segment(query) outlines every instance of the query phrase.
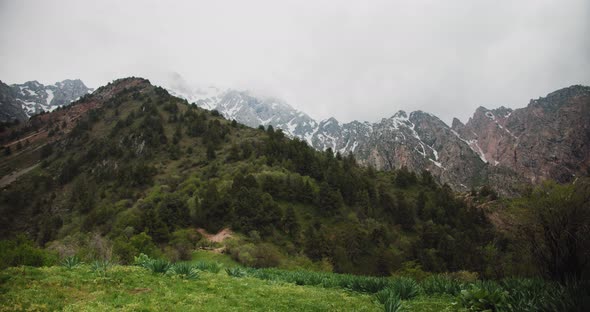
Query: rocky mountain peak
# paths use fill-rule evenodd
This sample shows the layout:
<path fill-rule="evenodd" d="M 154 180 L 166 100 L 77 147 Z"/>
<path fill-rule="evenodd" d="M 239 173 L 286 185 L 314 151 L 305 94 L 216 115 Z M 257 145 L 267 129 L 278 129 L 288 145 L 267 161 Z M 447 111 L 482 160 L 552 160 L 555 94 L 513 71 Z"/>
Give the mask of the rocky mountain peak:
<path fill-rule="evenodd" d="M 86 87 L 82 81 L 78 79 L 72 80 L 68 79 L 51 85 L 44 85 L 36 80 L 26 82 L 22 84 L 17 84 L 9 85 L 14 98 L 25 114 L 17 118 L 23 120 L 38 113 L 51 111 L 61 106 L 67 105 L 84 95 L 92 91 L 92 89 Z"/>
<path fill-rule="evenodd" d="M 463 128 L 465 125 L 457 118 L 453 118 L 451 128 L 456 131 L 458 130 L 456 129 Z"/>
<path fill-rule="evenodd" d="M 565 105 L 570 102 L 572 98 L 586 97 L 590 96 L 590 86 L 572 85 L 572 86 L 560 89 L 550 93 L 547 96 L 532 100 L 528 103 L 530 107 L 536 107 L 543 108 L 549 110 L 554 110 L 559 109 L 560 106 Z"/>

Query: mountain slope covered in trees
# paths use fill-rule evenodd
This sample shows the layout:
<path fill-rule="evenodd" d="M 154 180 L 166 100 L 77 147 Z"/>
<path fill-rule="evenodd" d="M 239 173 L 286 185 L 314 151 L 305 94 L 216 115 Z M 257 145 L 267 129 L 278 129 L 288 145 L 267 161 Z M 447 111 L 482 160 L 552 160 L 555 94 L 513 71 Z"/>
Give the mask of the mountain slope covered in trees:
<path fill-rule="evenodd" d="M 155 256 L 163 252 L 171 258 L 183 258 L 195 245 L 194 228 L 204 228 L 212 232 L 229 226 L 238 233 L 239 243 L 228 246 L 228 252 L 241 263 L 257 267 L 294 265 L 354 274 L 387 275 L 400 270 L 443 272 L 467 270 L 489 277 L 536 273 L 531 258 L 520 257 L 528 251 L 520 249 L 515 240 L 492 224 L 486 203 L 497 196 L 488 188 L 459 196 L 446 185 L 440 186 L 428 171 L 416 174 L 404 168 L 386 172 L 359 166 L 352 154 L 344 156 L 331 150 L 320 152 L 298 139 L 290 139 L 273 127 L 253 129 L 225 119 L 217 112 L 200 109 L 139 78 L 126 78 L 102 87 L 68 107 L 32 118 L 29 122 L 8 128 L 3 134 L 4 153 L 0 166 L 5 171 L 26 172 L 13 182 L 5 182 L 0 198 L 0 237 L 8 238 L 23 232 L 42 246 L 62 252 L 76 246 L 83 236 L 111 247 L 113 258 L 127 264 L 140 252 Z"/>

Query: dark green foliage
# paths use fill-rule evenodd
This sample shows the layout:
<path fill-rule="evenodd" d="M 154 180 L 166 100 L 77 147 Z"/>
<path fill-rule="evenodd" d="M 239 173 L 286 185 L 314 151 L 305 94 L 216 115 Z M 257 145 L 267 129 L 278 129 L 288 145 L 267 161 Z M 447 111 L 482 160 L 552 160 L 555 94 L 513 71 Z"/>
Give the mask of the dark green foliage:
<path fill-rule="evenodd" d="M 417 296 L 420 292 L 420 287 L 413 278 L 405 277 L 401 277 L 394 279 L 386 290 L 388 290 L 396 296 L 403 300 L 411 299 Z"/>
<path fill-rule="evenodd" d="M 298 239 L 300 235 L 301 227 L 296 215 L 295 216 L 295 211 L 293 207 L 289 206 L 286 211 L 285 216 L 283 220 L 283 223 L 285 231 L 290 237 L 294 239 Z"/>
<path fill-rule="evenodd" d="M 170 245 L 175 251 L 177 255 L 178 260 L 190 260 L 191 256 L 196 244 L 202 236 L 194 229 L 184 229 L 182 230 L 177 230 L 171 234 Z"/>
<path fill-rule="evenodd" d="M 231 210 L 230 203 L 226 199 L 221 197 L 217 189 L 217 185 L 215 183 L 211 183 L 207 186 L 201 205 L 202 209 L 205 213 L 205 220 L 202 221 L 202 225 L 209 231 L 216 232 L 228 223 L 231 218 Z"/>
<path fill-rule="evenodd" d="M 322 182 L 320 185 L 319 196 L 319 201 L 318 203 L 320 211 L 326 216 L 330 216 L 338 213 L 343 204 L 343 200 L 339 190 L 332 187 L 326 182 Z"/>
<path fill-rule="evenodd" d="M 461 283 L 458 281 L 449 277 L 442 275 L 432 275 L 424 280 L 420 283 L 421 287 L 425 294 L 430 295 L 446 295 L 455 296 L 459 294 L 461 290 Z"/>
<path fill-rule="evenodd" d="M 226 273 L 230 276 L 240 278 L 240 277 L 244 277 L 248 274 L 247 273 L 244 269 L 238 267 L 234 267 L 232 268 L 226 268 Z"/>
<path fill-rule="evenodd" d="M 521 226 L 520 234 L 527 244 L 540 271 L 550 278 L 563 281 L 569 278 L 580 280 L 584 276 L 588 277 L 588 265 L 590 261 L 590 181 L 581 178 L 576 184 L 563 186 L 552 183 L 548 183 L 537 189 L 528 197 L 528 201 L 523 204 L 527 206 L 527 218 Z"/>
<path fill-rule="evenodd" d="M 385 300 L 384 305 L 384 311 L 387 312 L 398 312 L 403 311 L 403 307 L 402 302 L 400 298 L 395 296 L 390 296 Z"/>
<path fill-rule="evenodd" d="M 512 311 L 512 308 L 508 300 L 509 293 L 493 282 L 481 282 L 480 282 L 469 285 L 467 289 L 462 290 L 458 298 L 458 303 L 469 311 Z"/>
<path fill-rule="evenodd" d="M 96 185 L 94 182 L 84 175 L 81 175 L 74 183 L 71 193 L 70 198 L 70 202 L 72 210 L 81 212 L 86 213 L 90 211 L 94 208 L 96 200 L 95 196 L 96 194 Z"/>
<path fill-rule="evenodd" d="M 171 267 L 171 263 L 166 260 L 160 259 L 153 259 L 146 264 L 146 268 L 152 272 L 153 273 L 158 273 L 162 274 L 168 272 L 168 271 Z"/>
<path fill-rule="evenodd" d="M 57 260 L 56 255 L 38 247 L 24 235 L 18 235 L 14 240 L 0 240 L 0 270 L 10 266 L 18 266 L 22 265 L 31 266 L 46 266 L 54 264 Z"/>
<path fill-rule="evenodd" d="M 122 237 L 117 238 L 114 243 L 113 250 L 115 254 L 118 258 L 121 263 L 125 264 L 129 264 L 133 262 L 136 255 L 140 254 L 144 254 L 150 257 L 156 257 L 159 255 L 159 251 L 157 247 L 153 242 L 151 237 L 145 232 L 144 232 L 134 235 L 130 238 Z"/>
<path fill-rule="evenodd" d="M 183 228 L 189 226 L 190 217 L 186 199 L 181 197 L 176 194 L 166 194 L 157 205 L 157 214 L 160 220 L 165 223 L 168 229 Z"/>
<path fill-rule="evenodd" d="M 410 172 L 405 166 L 396 172 L 395 179 L 395 185 L 401 188 L 406 188 L 416 184 L 417 182 L 417 178 L 414 172 Z"/>

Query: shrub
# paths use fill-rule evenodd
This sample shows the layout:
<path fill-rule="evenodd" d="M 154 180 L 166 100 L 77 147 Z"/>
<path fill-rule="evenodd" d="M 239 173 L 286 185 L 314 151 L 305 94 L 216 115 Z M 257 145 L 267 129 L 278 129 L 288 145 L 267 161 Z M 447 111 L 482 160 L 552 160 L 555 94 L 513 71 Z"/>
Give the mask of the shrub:
<path fill-rule="evenodd" d="M 155 259 L 148 262 L 146 267 L 153 273 L 165 273 L 170 269 L 171 265 L 167 260 L 159 259 Z"/>
<path fill-rule="evenodd" d="M 385 304 L 389 297 L 393 295 L 393 294 L 390 288 L 386 288 L 380 291 L 375 294 L 375 298 L 377 299 L 379 303 L 384 304 Z"/>
<path fill-rule="evenodd" d="M 500 284 L 509 293 L 508 298 L 508 302 L 513 310 L 526 312 L 531 311 L 585 311 L 590 304 L 590 286 L 583 282 L 568 281 L 562 285 L 540 279 L 513 279 L 503 279 Z"/>
<path fill-rule="evenodd" d="M 390 296 L 385 300 L 384 305 L 384 311 L 387 312 L 399 312 L 403 311 L 403 309 L 401 299 L 397 296 Z"/>
<path fill-rule="evenodd" d="M 233 267 L 235 268 L 226 268 L 226 272 L 229 276 L 241 278 L 247 275 L 247 272 L 241 268 L 237 267 Z"/>
<path fill-rule="evenodd" d="M 447 295 L 456 296 L 460 293 L 461 289 L 461 283 L 454 279 L 444 275 L 434 275 L 427 278 L 421 282 L 421 287 L 426 295 Z"/>
<path fill-rule="evenodd" d="M 108 270 L 112 265 L 110 261 L 106 260 L 95 260 L 91 265 L 91 270 L 97 274 L 103 277 L 107 275 Z"/>
<path fill-rule="evenodd" d="M 141 267 L 148 268 L 149 263 L 153 260 L 148 256 L 146 254 L 140 253 L 139 255 L 134 257 L 134 264 Z"/>
<path fill-rule="evenodd" d="M 213 262 L 209 262 L 199 261 L 195 263 L 195 268 L 196 268 L 201 271 L 207 271 L 213 273 L 219 273 L 222 268 L 222 265 L 218 263 Z"/>
<path fill-rule="evenodd" d="M 70 270 L 82 264 L 81 259 L 76 256 L 71 256 L 63 259 L 62 263 L 62 267 L 63 266 Z"/>
<path fill-rule="evenodd" d="M 33 242 L 28 239 L 24 236 L 20 236 L 13 240 L 4 240 L 0 241 L 0 269 L 12 266 L 18 266 L 22 265 L 31 266 L 46 266 L 51 265 L 57 262 L 57 255 L 54 253 L 35 246 Z"/>
<path fill-rule="evenodd" d="M 411 299 L 415 297 L 419 294 L 420 290 L 420 286 L 418 284 L 414 279 L 406 277 L 401 277 L 394 280 L 389 287 L 390 291 L 398 296 L 403 300 Z"/>
<path fill-rule="evenodd" d="M 403 276 L 410 277 L 416 280 L 422 280 L 428 277 L 430 274 L 422 269 L 422 266 L 414 261 L 407 261 L 402 264 L 402 270 L 401 268 L 398 272 L 397 270 L 397 275 Z"/>
<path fill-rule="evenodd" d="M 177 230 L 171 234 L 171 239 L 170 244 L 176 251 L 178 255 L 178 260 L 191 260 L 192 252 L 195 248 L 197 242 L 201 239 L 201 235 L 197 231 L 193 229 L 184 229 L 182 230 Z"/>
<path fill-rule="evenodd" d="M 509 293 L 496 284 L 496 283 L 484 281 L 478 281 L 478 282 L 471 284 L 469 288 L 462 290 L 458 298 L 458 303 L 469 311 L 512 311 L 511 305 L 508 303 Z"/>
<path fill-rule="evenodd" d="M 198 272 L 196 268 L 191 264 L 186 262 L 181 262 L 175 264 L 170 267 L 169 271 L 170 273 L 178 275 L 183 278 L 188 279 L 195 279 L 199 277 Z"/>

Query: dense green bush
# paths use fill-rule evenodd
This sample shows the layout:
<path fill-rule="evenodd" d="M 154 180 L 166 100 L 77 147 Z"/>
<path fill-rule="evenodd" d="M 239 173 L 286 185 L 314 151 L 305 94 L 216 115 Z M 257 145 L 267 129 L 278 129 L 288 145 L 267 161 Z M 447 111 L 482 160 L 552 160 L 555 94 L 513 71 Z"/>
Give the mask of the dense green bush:
<path fill-rule="evenodd" d="M 54 253 L 35 246 L 34 243 L 23 235 L 20 235 L 13 240 L 4 240 L 0 241 L 0 269 L 12 266 L 18 266 L 22 265 L 33 266 L 47 266 L 55 264 L 58 259 L 57 255 Z"/>
<path fill-rule="evenodd" d="M 479 281 L 469 285 L 466 289 L 462 290 L 457 298 L 460 305 L 470 311 L 512 311 L 512 308 L 509 302 L 509 293 L 496 283 L 489 281 Z"/>
<path fill-rule="evenodd" d="M 228 246 L 229 252 L 232 258 L 238 262 L 246 266 L 259 268 L 270 267 L 277 267 L 281 262 L 284 256 L 281 253 L 277 248 L 271 244 L 265 243 L 255 245 L 251 243 L 246 244 L 235 244 L 231 246 Z"/>
<path fill-rule="evenodd" d="M 414 279 L 406 277 L 400 277 L 393 280 L 390 284 L 389 288 L 391 292 L 397 295 L 400 299 L 404 300 L 411 299 L 417 296 L 421 292 L 420 287 Z"/>
<path fill-rule="evenodd" d="M 133 262 L 135 256 L 139 254 L 143 254 L 147 255 L 151 257 L 160 257 L 160 252 L 156 245 L 153 242 L 150 236 L 147 233 L 143 232 L 135 235 L 133 235 L 129 240 L 124 237 L 120 237 L 115 240 L 113 246 L 113 250 L 115 254 L 121 263 L 125 264 L 129 264 Z"/>
<path fill-rule="evenodd" d="M 445 275 L 433 275 L 421 281 L 420 285 L 423 291 L 427 295 L 446 295 L 455 296 L 460 293 L 462 284 L 457 280 Z"/>

